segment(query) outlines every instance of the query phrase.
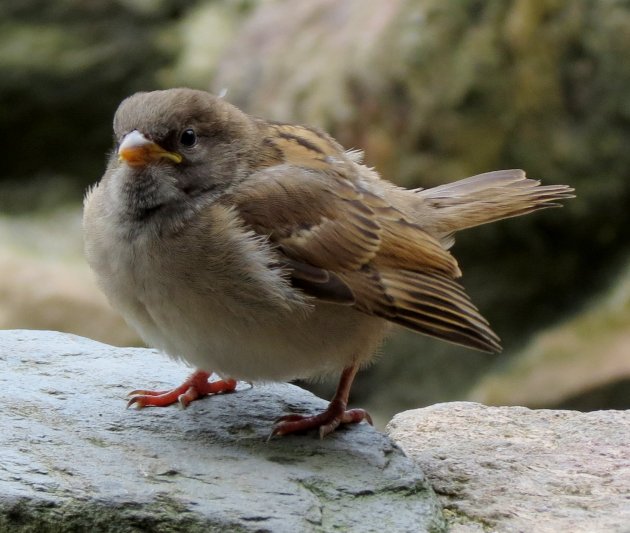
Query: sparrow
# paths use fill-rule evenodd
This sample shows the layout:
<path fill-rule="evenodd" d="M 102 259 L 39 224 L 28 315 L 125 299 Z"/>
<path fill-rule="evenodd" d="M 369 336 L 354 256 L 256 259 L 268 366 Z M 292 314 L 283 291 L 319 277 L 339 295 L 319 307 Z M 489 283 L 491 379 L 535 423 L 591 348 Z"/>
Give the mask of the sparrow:
<path fill-rule="evenodd" d="M 133 390 L 129 406 L 185 405 L 202 396 L 234 391 L 238 381 L 280 381 L 340 374 L 338 388 L 327 409 L 315 415 L 289 414 L 277 419 L 271 435 L 284 435 L 314 429 L 323 437 L 343 424 L 372 421 L 365 410 L 346 408 L 351 386 L 357 371 L 372 360 L 392 324 L 477 350 L 500 352 L 500 341 L 457 280 L 462 274 L 450 250 L 456 231 L 558 205 L 561 200 L 573 197 L 573 189 L 564 185 L 542 186 L 519 170 L 498 170 L 428 189 L 403 189 L 384 179 L 362 163 L 361 152 L 344 150 L 332 137 L 316 128 L 268 121 L 248 115 L 221 98 L 202 91 L 181 88 L 133 94 L 120 104 L 113 121 L 115 144 L 102 179 L 87 192 L 84 203 L 84 237 L 86 257 L 104 294 L 146 343 L 198 369 L 180 386 L 168 391 Z"/>

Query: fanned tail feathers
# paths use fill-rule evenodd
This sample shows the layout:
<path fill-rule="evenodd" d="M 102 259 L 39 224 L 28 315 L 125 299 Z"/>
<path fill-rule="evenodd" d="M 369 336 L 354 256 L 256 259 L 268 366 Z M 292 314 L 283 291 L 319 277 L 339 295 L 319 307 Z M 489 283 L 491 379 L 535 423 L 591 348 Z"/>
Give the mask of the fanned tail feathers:
<path fill-rule="evenodd" d="M 431 229 L 433 234 L 439 236 L 445 245 L 452 245 L 452 234 L 460 230 L 507 218 L 518 216 L 542 209 L 561 206 L 560 201 L 574 197 L 572 188 L 564 185 L 540 185 L 539 181 L 526 178 L 524 170 L 516 169 L 489 172 L 429 189 L 415 191 L 418 198 L 417 211 L 420 223 Z"/>

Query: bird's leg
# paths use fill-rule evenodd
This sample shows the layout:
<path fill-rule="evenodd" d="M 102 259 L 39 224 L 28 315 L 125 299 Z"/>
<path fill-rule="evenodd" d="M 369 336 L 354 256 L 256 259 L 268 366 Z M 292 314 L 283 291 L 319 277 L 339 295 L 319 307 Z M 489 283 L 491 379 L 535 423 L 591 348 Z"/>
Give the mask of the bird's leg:
<path fill-rule="evenodd" d="M 216 394 L 235 391 L 237 383 L 235 379 L 229 379 L 213 381 L 208 381 L 211 373 L 201 370 L 196 370 L 186 379 L 182 385 L 171 390 L 163 391 L 135 390 L 129 393 L 130 399 L 126 407 L 135 406 L 139 408 L 150 406 L 167 406 L 177 402 L 184 408 L 193 401 L 201 397 L 211 394 Z"/>
<path fill-rule="evenodd" d="M 346 410 L 350 389 L 359 366 L 356 364 L 346 367 L 343 371 L 335 394 L 326 410 L 319 414 L 310 416 L 294 414 L 287 415 L 279 418 L 274 426 L 271 435 L 282 435 L 314 429 L 318 429 L 320 438 L 324 437 L 335 430 L 340 424 L 357 423 L 365 420 L 372 425 L 372 420 L 369 414 L 363 409 L 356 409 Z"/>

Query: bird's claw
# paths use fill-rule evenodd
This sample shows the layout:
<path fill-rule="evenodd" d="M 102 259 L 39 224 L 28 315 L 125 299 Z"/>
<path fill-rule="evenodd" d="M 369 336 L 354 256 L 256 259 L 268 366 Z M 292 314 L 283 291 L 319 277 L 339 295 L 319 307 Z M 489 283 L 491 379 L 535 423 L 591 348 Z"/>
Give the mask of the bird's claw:
<path fill-rule="evenodd" d="M 279 436 L 311 430 L 317 428 L 320 440 L 334 431 L 339 425 L 344 424 L 358 423 L 364 420 L 373 425 L 372 419 L 368 412 L 362 409 L 353 409 L 347 410 L 331 404 L 327 410 L 317 415 L 310 415 L 290 414 L 279 417 L 275 422 L 268 440 L 274 436 Z"/>
<path fill-rule="evenodd" d="M 236 389 L 237 381 L 232 379 L 222 379 L 214 381 L 207 381 L 211 374 L 205 371 L 197 370 L 181 385 L 171 390 L 164 391 L 134 390 L 127 396 L 131 396 L 127 403 L 127 408 L 133 406 L 139 409 L 148 406 L 167 406 L 176 403 L 184 409 L 192 402 L 206 395 L 232 392 Z"/>

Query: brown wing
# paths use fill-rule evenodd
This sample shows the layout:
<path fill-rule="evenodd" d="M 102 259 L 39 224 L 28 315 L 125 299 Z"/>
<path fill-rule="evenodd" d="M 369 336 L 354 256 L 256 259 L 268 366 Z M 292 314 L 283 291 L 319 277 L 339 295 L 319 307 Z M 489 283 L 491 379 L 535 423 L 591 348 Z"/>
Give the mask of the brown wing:
<path fill-rule="evenodd" d="M 381 317 L 413 330 L 451 342 L 484 351 L 501 352 L 499 339 L 465 293 L 463 288 L 451 278 L 442 273 L 430 270 L 423 272 L 370 266 L 359 272 L 348 272 L 339 276 L 354 292 L 356 301 L 354 305 L 358 310 Z"/>
<path fill-rule="evenodd" d="M 293 284 L 317 299 L 355 307 L 359 311 L 378 316 L 420 332 L 477 349 L 495 352 L 500 350 L 498 339 L 454 278 L 460 275 L 456 260 L 431 235 L 409 220 L 383 197 L 362 183 L 353 165 L 328 137 L 306 129 L 314 139 L 300 137 L 294 126 L 290 134 L 301 141 L 286 140 L 300 157 L 291 157 L 292 150 L 277 149 L 282 158 L 277 165 L 267 167 L 236 187 L 224 200 L 234 205 L 245 222 L 257 232 L 270 238 L 280 252 L 281 261 L 291 274 Z M 277 132 L 268 143 L 278 142 Z"/>

